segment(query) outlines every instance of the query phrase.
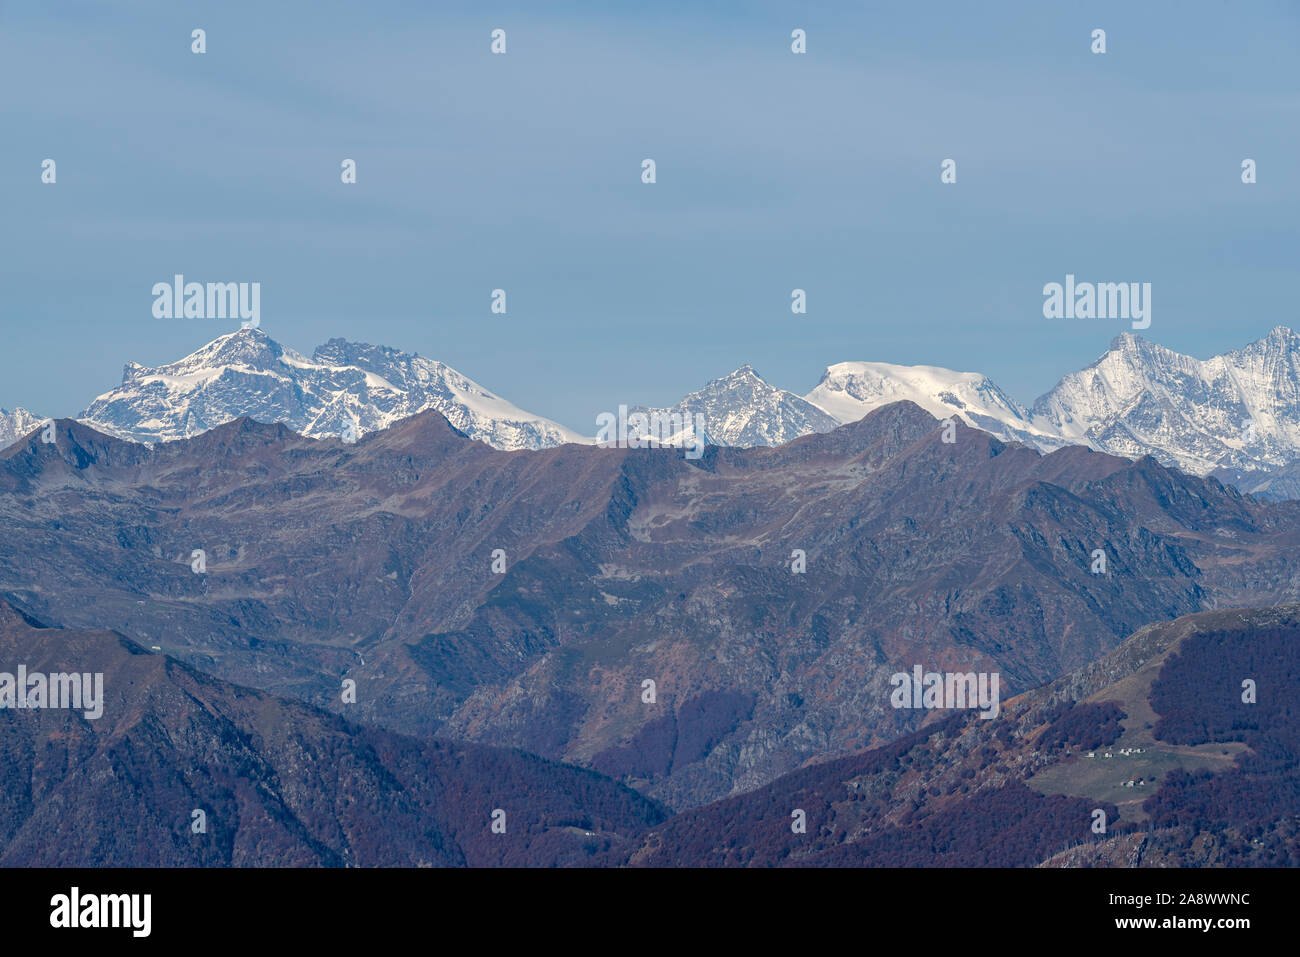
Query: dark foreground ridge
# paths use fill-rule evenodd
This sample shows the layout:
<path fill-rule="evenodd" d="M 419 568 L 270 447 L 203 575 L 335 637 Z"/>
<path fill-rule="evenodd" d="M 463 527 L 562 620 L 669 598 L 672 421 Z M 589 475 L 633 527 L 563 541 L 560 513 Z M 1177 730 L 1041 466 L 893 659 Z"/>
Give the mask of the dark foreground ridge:
<path fill-rule="evenodd" d="M 1006 703 L 996 721 L 952 713 L 890 745 L 801 769 L 753 792 L 669 817 L 663 808 L 604 776 L 515 751 L 415 739 L 354 724 L 313 707 L 226 684 L 112 633 L 45 629 L 0 604 L 0 661 L 24 663 L 28 672 L 92 671 L 103 674 L 103 714 L 97 720 L 72 710 L 1 708 L 0 864 L 8 866 L 1034 866 L 1300 865 L 1300 717 L 1294 704 L 1300 687 L 1300 607 L 1204 613 L 1143 629 L 1102 660 Z M 1258 700 L 1242 701 L 1242 677 L 1257 676 Z"/>
<path fill-rule="evenodd" d="M 11 672 L 22 662 L 29 673 L 102 673 L 104 714 L 96 720 L 69 709 L 0 708 L 0 866 L 549 866 L 582 863 L 593 853 L 617 849 L 629 834 L 664 819 L 664 810 L 653 802 L 595 773 L 511 750 L 417 740 L 380 729 L 361 727 L 319 709 L 225 683 L 111 633 L 44 629 L 0 602 L 0 670 Z M 491 832 L 493 811 L 504 810 L 505 833 Z"/>

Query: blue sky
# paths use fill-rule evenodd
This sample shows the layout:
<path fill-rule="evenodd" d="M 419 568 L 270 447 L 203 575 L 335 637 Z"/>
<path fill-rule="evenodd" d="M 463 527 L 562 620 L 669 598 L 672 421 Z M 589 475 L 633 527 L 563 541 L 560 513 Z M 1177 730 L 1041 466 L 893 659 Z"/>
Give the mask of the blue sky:
<path fill-rule="evenodd" d="M 151 286 L 180 272 L 193 281 L 261 281 L 263 331 L 303 353 L 333 336 L 396 346 L 444 361 L 523 407 L 581 429 L 620 403 L 666 404 L 747 362 L 774 384 L 805 393 L 832 362 L 872 360 L 983 371 L 1025 403 L 1100 354 L 1125 322 L 1044 319 L 1042 285 L 1065 279 L 1152 282 L 1152 340 L 1200 357 L 1244 345 L 1279 324 L 1300 327 L 1295 275 L 1300 246 L 1300 3 L 1057 3 L 593 4 L 0 2 L 0 406 L 68 416 L 117 383 L 127 360 L 153 365 L 177 359 L 238 323 L 153 318 Z M 808 315 L 790 314 L 790 290 L 808 290 Z M 507 316 L 490 314 L 491 289 L 507 290 Z M 357 185 L 339 183 L 342 159 L 358 161 Z M 489 33 L 507 30 L 508 54 L 492 56 Z M 808 31 L 808 54 L 789 52 L 794 27 Z M 1258 184 L 1239 182 L 1244 157 L 1257 160 Z M 957 184 L 939 183 L 940 162 L 957 160 Z M 1090 32 L 1106 29 L 1108 53 L 1090 54 Z M 58 184 L 40 183 L 40 162 L 56 159 Z M 207 30 L 207 54 L 190 53 L 190 31 Z M 656 159 L 658 183 L 640 183 L 643 158 Z"/>

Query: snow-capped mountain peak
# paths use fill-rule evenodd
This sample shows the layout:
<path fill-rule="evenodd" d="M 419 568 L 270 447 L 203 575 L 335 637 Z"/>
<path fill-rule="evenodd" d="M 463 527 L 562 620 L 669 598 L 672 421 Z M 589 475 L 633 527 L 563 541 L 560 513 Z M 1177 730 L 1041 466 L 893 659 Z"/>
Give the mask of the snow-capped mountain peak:
<path fill-rule="evenodd" d="M 1126 332 L 1114 338 L 1107 352 L 1085 369 L 1067 375 L 1033 405 L 1032 420 L 1039 429 L 1056 432 L 1071 441 L 1128 457 L 1152 454 L 1162 461 L 1200 475 L 1218 468 L 1248 470 L 1279 466 L 1300 457 L 1300 335 L 1280 325 L 1263 338 L 1240 349 L 1200 361 Z"/>
<path fill-rule="evenodd" d="M 36 430 L 46 419 L 39 416 L 21 407 L 17 407 L 11 412 L 0 407 L 0 450 Z"/>
<path fill-rule="evenodd" d="M 691 393 L 667 410 L 639 410 L 647 413 L 656 411 L 687 416 L 692 423 L 696 414 L 703 416 L 705 434 L 712 443 L 733 446 L 779 445 L 805 434 L 829 431 L 841 424 L 823 410 L 794 394 L 769 384 L 747 364 Z"/>
<path fill-rule="evenodd" d="M 1008 440 L 1025 442 L 1049 449 L 1061 445 L 1055 435 L 1036 428 L 1029 420 L 1026 410 L 984 375 L 922 365 L 910 366 L 858 361 L 843 362 L 828 366 L 819 383 L 805 398 L 842 422 L 856 421 L 875 409 L 897 401 L 910 400 L 940 419 L 955 415 L 969 425 Z"/>
<path fill-rule="evenodd" d="M 395 349 L 331 339 L 308 358 L 276 342 L 259 329 L 248 328 L 219 337 L 179 361 L 154 368 L 128 362 L 121 386 L 95 399 L 79 418 L 100 430 L 139 441 L 154 442 L 191 436 L 241 416 L 284 424 L 305 435 L 319 438 L 354 434 L 360 436 L 427 409 L 435 409 L 466 434 L 502 449 L 538 448 L 589 440 L 553 421 L 523 411 L 444 364 Z"/>

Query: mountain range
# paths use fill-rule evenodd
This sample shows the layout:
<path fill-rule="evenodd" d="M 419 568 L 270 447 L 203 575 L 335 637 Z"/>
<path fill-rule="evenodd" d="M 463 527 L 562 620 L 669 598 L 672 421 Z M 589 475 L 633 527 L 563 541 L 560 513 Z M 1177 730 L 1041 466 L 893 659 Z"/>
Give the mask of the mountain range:
<path fill-rule="evenodd" d="M 774 445 L 855 420 L 888 403 L 907 399 L 941 419 L 951 416 L 1006 441 L 1022 442 L 1048 452 L 1072 443 L 1134 459 L 1147 455 L 1196 475 L 1216 474 L 1249 491 L 1275 497 L 1291 494 L 1293 486 L 1273 473 L 1300 461 L 1300 335 L 1285 327 L 1276 327 L 1263 340 L 1205 361 L 1182 355 L 1128 332 L 1115 337 L 1105 355 L 1083 370 L 1069 374 L 1026 409 L 985 376 L 926 366 L 903 366 L 874 362 L 845 362 L 829 366 L 816 387 L 802 397 L 768 386 L 748 367 L 712 383 L 674 407 L 703 411 L 711 436 L 731 445 Z"/>
<path fill-rule="evenodd" d="M 857 422 L 771 448 L 709 447 L 698 460 L 672 448 L 604 449 L 570 444 L 525 454 L 496 451 L 427 411 L 353 443 L 305 438 L 282 426 L 239 419 L 190 438 L 148 446 L 107 436 L 78 421 L 57 420 L 51 444 L 33 434 L 0 453 L 0 595 L 31 616 L 70 628 L 111 630 L 224 680 L 339 711 L 339 681 L 355 680 L 360 693 L 348 716 L 403 733 L 517 748 L 607 774 L 672 807 L 690 806 L 761 786 L 807 762 L 887 742 L 918 727 L 922 714 L 889 707 L 886 679 L 915 665 L 1000 672 L 1006 693 L 1027 689 L 1096 659 L 1146 623 L 1206 609 L 1300 601 L 1300 503 L 1264 504 L 1210 479 L 1069 445 L 1050 454 L 958 424 L 950 438 L 937 418 L 906 400 L 879 408 Z"/>
<path fill-rule="evenodd" d="M 1027 408 L 985 376 L 933 367 L 847 361 L 829 366 L 816 386 L 803 397 L 772 385 L 747 364 L 662 410 L 631 404 L 632 410 L 702 417 L 705 437 L 712 444 L 742 447 L 777 446 L 804 435 L 827 432 L 892 402 L 908 400 L 940 418 L 952 417 L 1006 441 L 1021 442 L 1048 452 L 1072 443 L 1135 459 L 1147 455 L 1196 475 L 1212 474 L 1246 491 L 1273 498 L 1289 497 L 1299 490 L 1290 473 L 1300 460 L 1300 335 L 1278 326 L 1262 340 L 1205 361 L 1182 355 L 1127 332 L 1116 337 L 1105 354 L 1087 368 L 1069 374 Z M 77 418 L 105 433 L 148 443 L 191 437 L 242 416 L 284 424 L 306 437 L 361 436 L 427 409 L 440 412 L 459 430 L 500 450 L 537 449 L 593 441 L 590 435 L 524 411 L 442 363 L 390 348 L 332 339 L 306 358 L 252 328 L 223 336 L 177 362 L 151 369 L 129 362 L 118 387 L 96 398 Z M 35 428 L 42 420 L 24 409 L 0 413 L 0 449 Z M 693 425 L 667 441 L 679 445 L 694 433 Z"/>

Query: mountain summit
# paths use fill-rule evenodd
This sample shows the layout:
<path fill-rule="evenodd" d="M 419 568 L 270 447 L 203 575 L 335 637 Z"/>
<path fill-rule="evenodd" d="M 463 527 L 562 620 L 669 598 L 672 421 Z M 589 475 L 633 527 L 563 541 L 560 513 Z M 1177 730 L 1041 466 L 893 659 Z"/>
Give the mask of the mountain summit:
<path fill-rule="evenodd" d="M 1105 354 L 1085 369 L 1067 375 L 1034 404 L 1030 418 L 1040 430 L 1057 433 L 1068 441 L 1131 458 L 1150 453 L 1163 462 L 1200 475 L 1219 469 L 1268 469 L 1300 459 L 1300 334 L 1279 325 L 1265 337 L 1237 350 L 1203 360 L 1183 355 L 1127 332 L 1116 337 Z"/>
<path fill-rule="evenodd" d="M 667 410 L 640 410 L 683 414 L 689 416 L 702 415 L 708 439 L 715 444 L 744 447 L 781 445 L 803 435 L 831 431 L 841 423 L 822 409 L 792 393 L 769 384 L 747 363 L 729 374 L 711 381 Z"/>
<path fill-rule="evenodd" d="M 26 409 L 18 407 L 11 412 L 0 407 L 0 448 L 6 447 L 39 427 L 44 420 Z"/>
<path fill-rule="evenodd" d="M 844 362 L 828 366 L 819 384 L 804 397 L 842 422 L 856 421 L 871 411 L 897 401 L 909 400 L 941 419 L 954 416 L 969 425 L 1008 441 L 1021 441 L 1048 452 L 1065 444 L 1054 432 L 1041 430 L 1031 423 L 1025 409 L 1007 395 L 986 376 L 929 366 L 906 366 L 874 362 Z"/>
<path fill-rule="evenodd" d="M 95 399 L 79 418 L 101 431 L 137 441 L 156 442 L 190 437 L 242 416 L 281 424 L 312 438 L 370 433 L 430 408 L 439 412 L 464 433 L 502 450 L 535 449 L 584 440 L 582 436 L 552 421 L 520 409 L 445 364 L 393 349 L 332 338 L 307 358 L 254 329 L 242 329 L 219 338 L 177 362 L 153 368 L 128 363 L 121 386 Z"/>

